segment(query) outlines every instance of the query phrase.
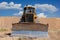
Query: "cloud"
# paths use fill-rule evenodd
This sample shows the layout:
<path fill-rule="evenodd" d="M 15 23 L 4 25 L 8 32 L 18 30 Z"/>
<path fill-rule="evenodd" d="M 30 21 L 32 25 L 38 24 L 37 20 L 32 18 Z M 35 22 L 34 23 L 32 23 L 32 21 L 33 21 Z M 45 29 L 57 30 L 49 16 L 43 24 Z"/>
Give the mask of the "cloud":
<path fill-rule="evenodd" d="M 21 6 L 21 4 L 15 4 L 14 2 L 6 3 L 8 2 L 4 2 L 0 3 L 0 9 L 22 9 Z"/>
<path fill-rule="evenodd" d="M 41 13 L 36 15 L 40 18 L 46 18 L 48 16 L 43 14 L 45 13 Z"/>
<path fill-rule="evenodd" d="M 42 11 L 38 12 L 41 14 L 38 14 L 38 17 L 44 17 L 44 18 L 48 16 L 44 15 L 45 12 L 48 12 L 53 13 L 57 11 L 58 10 L 54 5 L 48 4 L 34 4 L 36 5 L 32 6 L 36 8 L 37 11 L 38 9 L 43 11 L 44 12 L 40 13 Z M 17 13 L 12 14 L 18 16 L 20 15 L 20 17 L 23 13 L 21 5 L 23 4 L 16 4 L 13 2 L 7 3 L 9 2 L 1 2 L 0 5 L 0 9 L 17 9 L 22 10 Z M 29 5 L 27 6 L 31 6 L 33 5 Z M 36 11 L 36 13 L 37 13 L 37 12 Z"/>
<path fill-rule="evenodd" d="M 48 12 L 53 13 L 57 11 L 58 10 L 54 5 L 48 4 L 35 4 L 35 8 L 38 9 L 42 10 L 44 12 Z"/>
<path fill-rule="evenodd" d="M 19 13 L 15 13 L 12 15 L 17 16 L 22 16 L 23 12 L 24 11 L 19 11 Z"/>
<path fill-rule="evenodd" d="M 36 23 L 40 23 L 40 18 L 47 18 L 47 15 L 44 15 L 44 13 L 39 13 L 41 14 L 37 14 L 37 18 L 36 21 L 35 19 Z"/>

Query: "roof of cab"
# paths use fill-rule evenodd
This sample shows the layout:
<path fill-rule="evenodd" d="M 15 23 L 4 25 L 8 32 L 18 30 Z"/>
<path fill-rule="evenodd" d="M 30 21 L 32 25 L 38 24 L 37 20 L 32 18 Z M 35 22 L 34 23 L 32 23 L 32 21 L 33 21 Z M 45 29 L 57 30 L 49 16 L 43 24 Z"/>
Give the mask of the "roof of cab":
<path fill-rule="evenodd" d="M 31 6 L 26 6 L 23 8 L 34 8 L 35 10 L 35 7 Z"/>

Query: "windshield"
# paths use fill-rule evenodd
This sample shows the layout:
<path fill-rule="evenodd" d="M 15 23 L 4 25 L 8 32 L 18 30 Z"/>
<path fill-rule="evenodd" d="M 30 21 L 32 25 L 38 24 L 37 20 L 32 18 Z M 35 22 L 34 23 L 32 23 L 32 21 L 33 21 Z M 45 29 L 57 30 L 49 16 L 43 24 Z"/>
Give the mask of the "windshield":
<path fill-rule="evenodd" d="M 34 10 L 36 9 L 30 8 L 28 9 L 26 9 L 26 13 L 29 13 L 30 12 L 34 13 Z"/>

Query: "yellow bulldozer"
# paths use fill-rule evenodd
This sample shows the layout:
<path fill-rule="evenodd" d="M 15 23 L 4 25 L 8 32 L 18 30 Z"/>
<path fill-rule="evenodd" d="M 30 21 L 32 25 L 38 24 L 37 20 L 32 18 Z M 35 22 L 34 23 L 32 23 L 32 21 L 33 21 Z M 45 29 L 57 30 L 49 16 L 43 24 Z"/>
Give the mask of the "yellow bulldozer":
<path fill-rule="evenodd" d="M 23 34 L 26 34 L 26 35 L 31 35 L 31 34 L 34 35 L 35 34 L 36 36 L 39 36 L 39 35 L 42 36 L 41 33 L 43 34 L 44 36 L 48 34 L 48 26 L 49 26 L 48 24 L 36 23 L 36 21 L 35 20 L 37 19 L 37 15 L 36 14 L 35 8 L 31 6 L 26 6 L 26 7 L 24 7 L 24 11 L 23 11 L 23 14 L 20 20 L 19 23 L 14 23 L 14 24 L 12 24 L 12 30 L 13 31 L 12 34 L 22 34 L 23 35 Z M 37 34 L 39 34 L 37 35 Z M 44 35 L 44 34 L 46 34 Z M 41 31 L 41 32 L 40 32 Z M 44 32 L 45 32 L 45 33 Z M 35 34 L 36 33 L 36 34 Z"/>
<path fill-rule="evenodd" d="M 25 8 L 24 6 L 24 11 L 22 17 L 21 16 L 21 21 L 18 22 L 20 23 L 16 23 L 12 24 L 12 30 L 30 30 L 35 31 L 33 30 L 40 31 L 48 31 L 48 24 L 46 24 L 36 23 L 35 21 L 37 18 L 35 8 L 31 6 L 26 6 Z"/>

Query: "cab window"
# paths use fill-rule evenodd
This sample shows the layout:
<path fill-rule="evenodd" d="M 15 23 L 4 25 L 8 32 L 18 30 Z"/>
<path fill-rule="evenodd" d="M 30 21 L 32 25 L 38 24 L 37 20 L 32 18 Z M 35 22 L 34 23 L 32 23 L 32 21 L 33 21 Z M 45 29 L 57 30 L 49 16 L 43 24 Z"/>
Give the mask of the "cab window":
<path fill-rule="evenodd" d="M 35 9 L 31 8 L 28 9 L 27 8 L 25 12 L 27 13 L 31 12 L 34 13 Z"/>

